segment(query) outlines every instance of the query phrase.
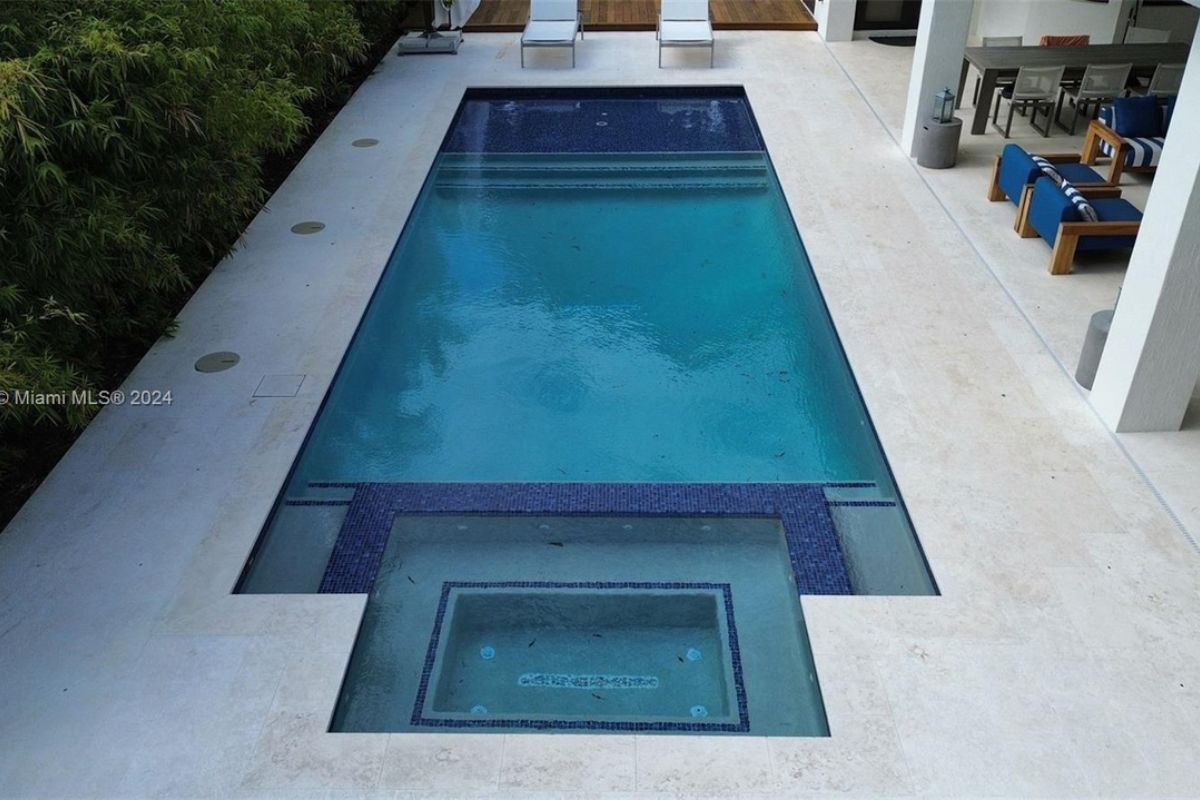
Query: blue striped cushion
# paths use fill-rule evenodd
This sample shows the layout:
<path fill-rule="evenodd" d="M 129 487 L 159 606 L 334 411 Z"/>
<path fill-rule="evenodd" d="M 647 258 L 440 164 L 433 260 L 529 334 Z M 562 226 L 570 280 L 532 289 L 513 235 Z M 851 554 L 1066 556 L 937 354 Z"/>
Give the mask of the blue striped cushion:
<path fill-rule="evenodd" d="M 1125 161 L 1127 167 L 1152 167 L 1157 166 L 1160 159 L 1165 138 L 1161 137 L 1139 137 L 1135 138 L 1125 138 L 1124 141 L 1128 147 Z"/>
<path fill-rule="evenodd" d="M 1095 209 L 1088 200 L 1072 185 L 1068 182 L 1063 181 L 1062 188 L 1064 193 L 1072 203 L 1080 216 L 1084 221 L 1095 222 L 1099 221 L 1099 217 Z"/>
<path fill-rule="evenodd" d="M 1122 137 L 1126 144 L 1125 167 L 1157 167 L 1166 137 Z M 1114 109 L 1110 106 L 1105 106 L 1100 109 L 1099 117 L 1102 122 L 1112 128 L 1115 115 Z M 1100 153 L 1111 158 L 1114 154 L 1112 146 L 1102 140 L 1100 144 Z"/>
<path fill-rule="evenodd" d="M 1035 155 L 1031 155 L 1031 159 L 1040 169 L 1044 175 L 1052 180 L 1057 185 L 1061 186 L 1064 181 L 1063 177 L 1054 166 L 1051 162 L 1040 156 Z"/>

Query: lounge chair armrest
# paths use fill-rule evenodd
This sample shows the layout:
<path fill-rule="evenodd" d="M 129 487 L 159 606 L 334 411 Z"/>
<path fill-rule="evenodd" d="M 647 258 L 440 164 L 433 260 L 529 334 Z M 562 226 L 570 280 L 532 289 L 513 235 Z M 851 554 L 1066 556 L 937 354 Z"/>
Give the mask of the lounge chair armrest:
<path fill-rule="evenodd" d="M 1123 138 L 1111 128 L 1100 120 L 1096 119 L 1090 121 L 1087 135 L 1096 137 L 1108 143 L 1115 148 L 1119 146 L 1123 143 Z"/>
<path fill-rule="evenodd" d="M 1112 221 L 1108 222 L 1063 222 L 1060 227 L 1060 235 L 1091 236 L 1136 236 L 1140 228 L 1140 221 Z"/>
<path fill-rule="evenodd" d="M 1052 154 L 1036 154 L 1040 157 L 1051 163 L 1079 163 L 1082 156 L 1078 153 L 1054 153 Z"/>
<path fill-rule="evenodd" d="M 1113 185 L 1085 184 L 1083 185 L 1075 185 L 1076 190 L 1085 197 L 1099 199 L 1110 199 L 1119 198 L 1123 195 L 1121 187 Z"/>

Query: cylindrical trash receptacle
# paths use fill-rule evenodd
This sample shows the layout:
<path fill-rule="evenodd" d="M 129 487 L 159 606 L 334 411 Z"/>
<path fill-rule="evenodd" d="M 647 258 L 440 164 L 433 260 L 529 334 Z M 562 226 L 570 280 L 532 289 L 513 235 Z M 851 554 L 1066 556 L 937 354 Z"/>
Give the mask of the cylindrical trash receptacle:
<path fill-rule="evenodd" d="M 1088 329 L 1075 375 L 1076 381 L 1085 388 L 1091 390 L 1101 357 L 1104 349 L 1114 314 L 1114 310 L 1103 310 L 1095 313 L 1091 316 Z"/>
<path fill-rule="evenodd" d="M 919 121 L 915 142 L 916 158 L 920 166 L 938 169 L 953 167 L 956 163 L 957 153 L 962 127 L 962 120 L 957 117 L 947 122 L 930 119 Z"/>

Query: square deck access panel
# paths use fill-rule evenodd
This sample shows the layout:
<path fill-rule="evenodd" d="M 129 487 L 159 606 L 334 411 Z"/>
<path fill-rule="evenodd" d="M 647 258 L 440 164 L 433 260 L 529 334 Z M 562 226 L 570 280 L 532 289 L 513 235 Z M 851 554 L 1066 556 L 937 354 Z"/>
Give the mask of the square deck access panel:
<path fill-rule="evenodd" d="M 746 732 L 749 725 L 730 586 L 704 583 L 514 582 L 510 583 L 445 583 L 411 722 L 415 726 L 459 728 L 508 728 L 631 731 Z"/>

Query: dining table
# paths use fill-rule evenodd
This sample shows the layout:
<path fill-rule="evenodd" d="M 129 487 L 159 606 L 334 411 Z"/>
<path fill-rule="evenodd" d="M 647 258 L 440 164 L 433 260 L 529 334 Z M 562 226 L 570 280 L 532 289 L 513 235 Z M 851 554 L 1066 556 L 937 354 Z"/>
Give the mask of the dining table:
<path fill-rule="evenodd" d="M 1138 44 L 1111 44 L 1061 47 L 1017 46 L 969 47 L 965 49 L 956 103 L 960 107 L 965 90 L 969 67 L 974 66 L 981 76 L 981 86 L 970 128 L 971 134 L 981 134 L 985 132 L 995 90 L 999 79 L 1015 77 L 1021 67 L 1050 67 L 1065 66 L 1064 81 L 1078 81 L 1088 65 L 1133 64 L 1132 77 L 1149 77 L 1160 63 L 1182 64 L 1187 62 L 1190 45 L 1182 43 L 1142 43 Z"/>

